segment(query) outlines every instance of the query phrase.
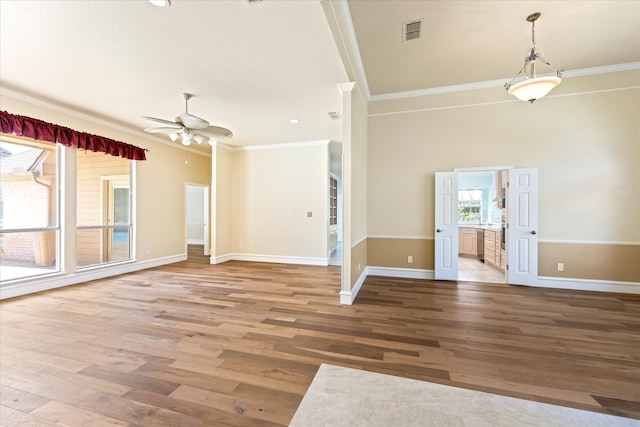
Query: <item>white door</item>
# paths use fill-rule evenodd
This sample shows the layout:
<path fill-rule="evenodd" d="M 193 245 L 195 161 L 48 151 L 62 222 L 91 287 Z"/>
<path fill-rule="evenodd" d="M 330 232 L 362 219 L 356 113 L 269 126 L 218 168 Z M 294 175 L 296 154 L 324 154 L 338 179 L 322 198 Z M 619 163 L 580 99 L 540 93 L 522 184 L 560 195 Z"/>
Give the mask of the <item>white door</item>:
<path fill-rule="evenodd" d="M 129 188 L 129 179 L 110 178 L 106 180 L 107 191 L 105 192 L 106 200 L 104 204 L 106 220 L 105 224 L 116 227 L 106 229 L 106 244 L 105 253 L 102 259 L 103 262 L 120 261 L 130 259 L 131 238 L 130 211 L 130 200 L 131 196 Z"/>
<path fill-rule="evenodd" d="M 436 172 L 435 205 L 435 272 L 434 276 L 436 280 L 458 280 L 458 226 L 457 205 L 458 193 L 457 172 Z"/>
<path fill-rule="evenodd" d="M 508 262 L 507 279 L 508 283 L 533 286 L 537 285 L 538 277 L 538 169 L 534 168 L 526 169 L 510 169 L 507 204 L 507 226 Z"/>

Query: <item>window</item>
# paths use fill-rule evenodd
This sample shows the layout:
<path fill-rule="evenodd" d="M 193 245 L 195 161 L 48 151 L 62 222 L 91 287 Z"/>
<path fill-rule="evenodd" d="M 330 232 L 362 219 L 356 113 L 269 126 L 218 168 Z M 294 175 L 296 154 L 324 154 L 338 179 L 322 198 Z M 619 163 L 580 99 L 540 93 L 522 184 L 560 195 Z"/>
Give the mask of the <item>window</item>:
<path fill-rule="evenodd" d="M 87 151 L 77 150 L 77 264 L 79 269 L 110 263 L 131 260 L 131 238 L 130 167 L 131 161 L 125 159 Z"/>
<path fill-rule="evenodd" d="M 58 214 L 59 195 L 58 188 L 58 149 L 56 145 L 41 143 L 22 138 L 4 137 L 0 142 L 0 280 L 2 282 L 47 274 L 60 271 L 60 226 Z"/>
<path fill-rule="evenodd" d="M 483 192 L 479 189 L 475 189 L 471 190 L 458 190 L 458 222 L 461 224 L 470 224 L 468 223 L 479 224 L 481 221 L 481 216 Z"/>

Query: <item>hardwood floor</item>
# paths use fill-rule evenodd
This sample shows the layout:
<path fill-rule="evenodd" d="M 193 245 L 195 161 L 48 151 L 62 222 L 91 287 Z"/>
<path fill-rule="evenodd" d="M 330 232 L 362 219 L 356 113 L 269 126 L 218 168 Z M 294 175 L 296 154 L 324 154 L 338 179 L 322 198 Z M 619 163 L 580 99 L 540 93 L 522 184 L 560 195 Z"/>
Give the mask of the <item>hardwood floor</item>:
<path fill-rule="evenodd" d="M 640 419 L 640 295 L 607 294 L 489 284 L 368 277 L 353 306 L 339 306 L 339 268 L 242 262 L 209 265 L 205 257 L 7 301 L 0 303 L 0 411 L 1 426 L 109 426 L 218 426 L 287 425 L 322 362 L 589 410 Z"/>

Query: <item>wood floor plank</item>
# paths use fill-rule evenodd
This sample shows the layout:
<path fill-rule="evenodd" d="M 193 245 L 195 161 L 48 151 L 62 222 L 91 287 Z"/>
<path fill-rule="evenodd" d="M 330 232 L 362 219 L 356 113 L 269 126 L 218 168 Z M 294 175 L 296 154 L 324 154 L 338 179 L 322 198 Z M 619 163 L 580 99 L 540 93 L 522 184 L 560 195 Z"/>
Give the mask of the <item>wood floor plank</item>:
<path fill-rule="evenodd" d="M 31 393 L 0 384 L 0 405 L 2 405 L 16 410 L 28 413 L 48 402 L 50 400 L 39 395 Z"/>
<path fill-rule="evenodd" d="M 29 427 L 68 427 L 63 425 L 46 419 L 42 419 L 32 414 L 26 413 L 0 404 L 0 427 L 28 426 Z"/>
<path fill-rule="evenodd" d="M 56 376 L 49 375 L 41 372 L 35 374 L 22 371 L 12 368 L 6 368 L 2 367 L 0 371 L 2 384 L 12 388 L 48 399 L 57 401 L 73 405 L 96 391 L 88 387 L 76 385 L 74 379 L 62 380 Z"/>
<path fill-rule="evenodd" d="M 467 282 L 444 282 L 403 278 L 367 277 L 352 307 L 339 304 L 340 268 L 232 261 L 214 266 L 190 248 L 190 260 L 0 302 L 0 426 L 110 425 L 147 426 L 179 425 L 286 426 L 321 364 L 326 363 L 633 418 L 640 419 L 640 295 L 587 292 Z"/>
<path fill-rule="evenodd" d="M 288 411 L 281 406 L 277 406 L 275 402 L 263 396 L 257 398 L 254 396 L 230 395 L 200 389 L 189 386 L 181 386 L 171 394 L 172 398 L 212 407 L 226 412 L 255 420 L 261 420 L 276 424 L 285 425 L 289 422 L 290 418 L 286 413 L 295 411 L 296 405 L 292 409 L 290 405 Z"/>
<path fill-rule="evenodd" d="M 282 425 L 247 416 L 245 413 L 240 414 L 235 411 L 231 412 L 213 407 L 209 404 L 205 403 L 197 403 L 168 396 L 158 395 L 153 393 L 137 390 L 131 390 L 125 397 L 131 400 L 153 406 L 163 408 L 189 416 L 198 420 L 205 426 L 234 426 L 251 427 L 258 426 L 263 427 L 277 426 Z"/>
<path fill-rule="evenodd" d="M 109 417 L 103 415 L 90 410 L 83 409 L 77 406 L 67 405 L 60 402 L 51 401 L 46 404 L 33 411 L 30 415 L 36 416 L 40 419 L 46 420 L 52 424 L 79 427 L 106 427 L 129 426 L 128 422 L 119 420 Z"/>
<path fill-rule="evenodd" d="M 95 393 L 79 402 L 76 406 L 83 409 L 100 414 L 106 417 L 126 422 L 134 425 L 149 426 L 163 426 L 170 427 L 182 425 L 189 426 L 201 426 L 203 421 L 194 417 L 175 411 L 140 402 L 124 397 L 120 397 L 102 393 Z"/>

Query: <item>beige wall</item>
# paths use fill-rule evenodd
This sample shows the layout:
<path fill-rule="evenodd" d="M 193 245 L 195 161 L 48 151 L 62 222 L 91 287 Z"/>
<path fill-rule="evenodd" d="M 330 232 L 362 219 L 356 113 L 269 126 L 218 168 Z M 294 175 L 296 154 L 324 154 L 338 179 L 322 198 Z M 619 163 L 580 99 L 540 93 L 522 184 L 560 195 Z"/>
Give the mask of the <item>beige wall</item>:
<path fill-rule="evenodd" d="M 351 241 L 354 243 L 366 238 L 368 225 L 368 206 L 367 202 L 368 198 L 368 147 L 367 140 L 368 136 L 367 127 L 367 113 L 366 106 L 363 104 L 359 89 L 357 87 L 354 92 L 352 117 L 351 156 L 351 187 L 352 191 L 351 204 Z"/>
<path fill-rule="evenodd" d="M 366 248 L 366 244 L 368 217 L 368 174 L 367 153 L 368 149 L 367 136 L 367 112 L 360 89 L 356 86 L 352 94 L 351 149 L 351 216 L 348 220 L 350 221 L 351 239 L 352 248 L 351 253 L 351 283 L 352 289 L 368 262 Z"/>
<path fill-rule="evenodd" d="M 539 246 L 539 275 L 567 278 L 628 282 L 640 282 L 639 266 L 640 256 L 640 245 L 608 244 L 604 243 L 592 244 L 565 242 L 567 243 L 559 243 L 541 242 Z M 565 266 L 562 272 L 557 271 L 557 262 L 562 262 Z"/>
<path fill-rule="evenodd" d="M 467 94 L 454 92 L 448 100 L 442 94 L 430 99 L 411 99 L 375 102 L 370 105 L 368 163 L 368 236 L 382 239 L 393 239 L 386 254 L 377 250 L 380 242 L 371 243 L 369 257 L 375 256 L 376 266 L 397 266 L 396 256 L 403 238 L 433 239 L 434 217 L 434 173 L 456 168 L 506 166 L 538 168 L 540 177 L 539 235 L 541 242 L 550 241 L 540 246 L 541 274 L 557 276 L 550 266 L 563 261 L 567 270 L 584 272 L 575 277 L 612 280 L 640 281 L 640 263 L 629 264 L 630 255 L 637 254 L 637 245 L 640 241 L 640 222 L 636 220 L 640 207 L 640 108 L 639 71 L 610 74 L 608 81 L 601 76 L 566 79 L 562 84 L 564 91 L 531 104 L 507 99 L 475 104 L 476 100 L 490 101 L 486 90 Z M 551 249 L 551 243 L 574 243 L 581 247 L 580 242 L 609 243 L 600 246 L 601 252 L 577 250 L 585 256 L 567 260 Z M 595 271 L 591 267 L 604 252 L 612 264 Z M 570 94 L 587 87 L 604 89 L 596 92 Z M 418 259 L 412 268 L 433 263 Z M 619 270 L 628 272 L 620 275 L 611 272 Z M 404 240 L 407 245 L 414 244 L 412 240 Z M 432 249 L 424 255 L 432 257 Z"/>
<path fill-rule="evenodd" d="M 232 176 L 231 170 L 232 164 L 232 152 L 218 144 L 213 150 L 213 163 L 215 172 L 212 176 L 212 199 L 211 220 L 212 226 L 211 233 L 212 239 L 211 256 L 215 259 L 216 257 L 230 254 L 232 250 L 232 182 L 231 184 Z"/>
<path fill-rule="evenodd" d="M 136 162 L 137 233 L 137 259 L 150 259 L 171 256 L 185 253 L 186 245 L 185 227 L 186 217 L 186 183 L 209 185 L 211 177 L 211 158 L 202 155 L 186 152 L 183 147 L 153 144 L 145 162 Z"/>
<path fill-rule="evenodd" d="M 432 270 L 434 267 L 434 240 L 430 239 L 384 238 L 370 238 L 367 239 L 367 249 L 369 266 L 377 267 L 382 266 L 392 268 L 404 268 Z M 408 259 L 409 256 L 413 257 L 413 262 L 409 264 Z"/>
<path fill-rule="evenodd" d="M 367 265 L 368 261 L 368 245 L 366 239 L 359 242 L 352 246 L 350 253 L 351 253 L 351 263 L 352 267 L 349 276 L 352 287 L 353 288 L 359 280 L 362 273 Z M 343 269 L 343 274 L 347 273 Z"/>
<path fill-rule="evenodd" d="M 231 195 L 232 239 L 231 249 L 234 254 L 253 255 L 265 257 L 305 258 L 319 260 L 327 258 L 328 234 L 328 182 L 329 176 L 328 157 L 328 142 L 288 144 L 232 152 L 231 171 L 232 191 Z"/>

